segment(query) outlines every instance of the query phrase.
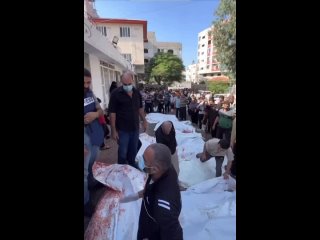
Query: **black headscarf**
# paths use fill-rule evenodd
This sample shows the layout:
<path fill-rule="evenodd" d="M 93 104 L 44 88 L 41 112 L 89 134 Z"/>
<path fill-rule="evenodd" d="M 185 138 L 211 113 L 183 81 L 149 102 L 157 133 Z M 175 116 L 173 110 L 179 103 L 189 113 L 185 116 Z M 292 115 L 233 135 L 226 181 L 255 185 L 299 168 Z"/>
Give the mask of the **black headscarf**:
<path fill-rule="evenodd" d="M 159 126 L 155 133 L 157 143 L 161 143 L 165 145 L 170 149 L 172 155 L 173 154 L 174 154 L 176 150 L 177 144 L 177 142 L 175 136 L 175 129 L 173 123 L 170 121 L 172 125 L 172 127 L 170 133 L 167 135 L 165 135 L 162 129 L 162 124 Z"/>

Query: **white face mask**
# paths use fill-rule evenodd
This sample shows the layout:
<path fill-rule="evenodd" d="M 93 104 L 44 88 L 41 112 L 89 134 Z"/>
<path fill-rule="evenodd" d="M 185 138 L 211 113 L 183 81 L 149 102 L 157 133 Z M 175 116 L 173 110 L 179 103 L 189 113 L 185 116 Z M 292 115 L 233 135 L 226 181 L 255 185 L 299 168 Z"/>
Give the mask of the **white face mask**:
<path fill-rule="evenodd" d="M 139 169 L 146 173 L 148 175 L 153 175 L 149 173 L 151 169 L 155 168 L 153 167 L 149 167 L 151 168 L 147 167 L 149 168 L 145 167 L 144 161 L 142 156 L 140 159 L 139 157 L 138 164 Z"/>
<path fill-rule="evenodd" d="M 132 84 L 130 85 L 126 85 L 128 86 L 123 85 L 123 89 L 127 92 L 131 92 L 133 87 Z"/>
<path fill-rule="evenodd" d="M 142 157 L 138 159 L 138 166 L 141 171 L 143 171 L 143 170 L 145 167 L 143 158 Z"/>

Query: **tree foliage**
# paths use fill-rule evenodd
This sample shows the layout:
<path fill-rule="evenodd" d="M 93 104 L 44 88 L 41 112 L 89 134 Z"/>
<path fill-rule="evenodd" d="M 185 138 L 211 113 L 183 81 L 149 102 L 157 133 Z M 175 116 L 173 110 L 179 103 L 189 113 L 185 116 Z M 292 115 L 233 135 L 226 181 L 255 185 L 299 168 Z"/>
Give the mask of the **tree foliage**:
<path fill-rule="evenodd" d="M 171 53 L 158 53 L 152 58 L 151 58 L 145 69 L 145 81 L 148 83 L 154 81 L 158 84 L 161 85 L 161 84 L 165 84 L 169 86 L 175 81 L 177 82 L 181 82 L 182 78 L 182 71 L 185 69 L 181 59 Z"/>
<path fill-rule="evenodd" d="M 236 0 L 220 0 L 220 4 L 215 13 L 217 19 L 212 23 L 214 24 L 213 31 L 214 43 L 216 47 L 217 51 L 217 59 L 220 63 L 220 68 L 227 71 L 226 73 L 231 79 L 236 80 Z"/>
<path fill-rule="evenodd" d="M 229 83 L 227 82 L 207 82 L 207 86 L 209 91 L 211 91 L 215 94 L 219 93 L 223 93 L 227 92 L 229 87 Z"/>

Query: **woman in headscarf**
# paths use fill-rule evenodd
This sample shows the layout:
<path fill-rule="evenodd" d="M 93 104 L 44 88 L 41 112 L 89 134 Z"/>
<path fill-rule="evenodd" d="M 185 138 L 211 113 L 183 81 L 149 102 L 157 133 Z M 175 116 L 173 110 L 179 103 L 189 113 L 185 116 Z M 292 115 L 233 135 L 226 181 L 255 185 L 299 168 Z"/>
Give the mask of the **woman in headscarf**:
<path fill-rule="evenodd" d="M 172 122 L 170 121 L 164 121 L 158 128 L 155 132 L 156 141 L 157 143 L 161 143 L 165 145 L 170 149 L 172 157 L 171 158 L 173 166 L 177 173 L 178 176 L 179 174 L 179 165 L 177 151 L 176 152 L 177 143 L 175 135 L 175 129 Z"/>

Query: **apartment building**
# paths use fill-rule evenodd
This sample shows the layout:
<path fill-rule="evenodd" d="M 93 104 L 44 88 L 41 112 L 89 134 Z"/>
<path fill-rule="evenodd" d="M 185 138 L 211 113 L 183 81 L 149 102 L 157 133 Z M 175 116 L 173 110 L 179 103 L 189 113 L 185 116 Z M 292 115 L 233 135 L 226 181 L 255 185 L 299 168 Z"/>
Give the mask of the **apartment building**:
<path fill-rule="evenodd" d="M 197 60 L 198 68 L 198 74 L 199 74 L 201 78 L 208 78 L 216 76 L 220 76 L 222 74 L 216 56 L 217 53 L 215 48 L 213 36 L 211 27 L 210 27 L 198 33 L 198 53 L 197 57 L 198 61 Z"/>
<path fill-rule="evenodd" d="M 105 36 L 109 41 L 113 43 L 114 48 L 118 50 L 128 62 L 132 64 L 134 71 L 137 75 L 138 79 L 143 79 L 144 73 L 144 43 L 148 42 L 147 35 L 147 21 L 143 20 L 120 19 L 102 18 L 94 18 L 93 20 L 101 34 Z"/>
<path fill-rule="evenodd" d="M 129 61 L 127 61 L 110 40 L 97 29 L 97 26 L 93 20 L 95 18 L 89 14 L 91 13 L 95 14 L 94 5 L 94 1 L 84 0 L 84 67 L 91 71 L 92 79 L 92 88 L 97 97 L 102 101 L 101 105 L 104 109 L 108 106 L 110 97 L 109 93 L 109 89 L 112 81 L 120 82 L 120 76 L 124 70 L 133 70 L 133 67 Z"/>
<path fill-rule="evenodd" d="M 153 56 L 157 53 L 162 52 L 166 53 L 168 52 L 173 54 L 177 56 L 181 59 L 182 59 L 182 44 L 178 42 L 159 42 L 157 41 L 155 32 L 148 32 L 147 35 L 148 40 L 144 45 L 144 63 L 148 63 Z"/>
<path fill-rule="evenodd" d="M 195 83 L 199 83 L 198 71 L 197 67 L 198 69 L 198 64 L 193 63 L 193 64 L 187 66 L 186 69 L 186 81 L 189 82 Z"/>

